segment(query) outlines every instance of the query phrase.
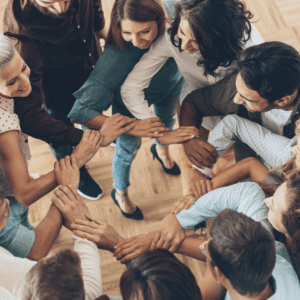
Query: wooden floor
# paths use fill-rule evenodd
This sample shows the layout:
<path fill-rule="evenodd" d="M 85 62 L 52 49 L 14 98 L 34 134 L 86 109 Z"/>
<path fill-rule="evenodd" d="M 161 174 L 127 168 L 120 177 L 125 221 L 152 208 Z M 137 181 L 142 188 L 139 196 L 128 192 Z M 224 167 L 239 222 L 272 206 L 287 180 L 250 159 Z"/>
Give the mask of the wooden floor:
<path fill-rule="evenodd" d="M 152 160 L 149 149 L 153 142 L 149 139 L 144 139 L 140 150 L 133 164 L 130 180 L 132 185 L 129 190 L 131 199 L 140 207 L 144 214 L 144 220 L 140 221 L 129 220 L 124 218 L 110 196 L 110 192 L 112 188 L 112 180 L 111 163 L 114 151 L 114 147 L 101 148 L 94 158 L 88 163 L 90 174 L 102 185 L 105 194 L 99 201 L 86 201 L 92 215 L 114 226 L 123 237 L 129 237 L 134 235 L 154 232 L 163 218 L 168 214 L 174 201 L 182 195 L 181 176 L 175 177 L 165 174 L 157 161 Z M 250 9 L 254 13 L 257 27 L 266 41 L 277 40 L 289 43 L 300 51 L 300 0 L 247 0 Z M 119 295 L 118 281 L 125 267 L 116 261 L 109 252 L 100 251 L 104 292 L 113 295 Z M 46 143 L 30 138 L 32 157 L 29 167 L 31 173 L 45 174 L 53 168 L 54 159 Z M 51 193 L 30 207 L 29 219 L 33 225 L 37 225 L 45 215 L 50 205 Z M 73 244 L 70 232 L 63 228 L 56 242 L 51 251 L 52 254 L 63 248 L 72 248 Z M 197 279 L 201 279 L 206 264 L 179 255 L 179 258 L 191 268 Z M 176 161 L 180 164 L 180 146 L 171 146 L 171 152 Z M 114 0 L 102 0 L 107 16 Z M 0 17 L 8 0 L 0 0 Z"/>

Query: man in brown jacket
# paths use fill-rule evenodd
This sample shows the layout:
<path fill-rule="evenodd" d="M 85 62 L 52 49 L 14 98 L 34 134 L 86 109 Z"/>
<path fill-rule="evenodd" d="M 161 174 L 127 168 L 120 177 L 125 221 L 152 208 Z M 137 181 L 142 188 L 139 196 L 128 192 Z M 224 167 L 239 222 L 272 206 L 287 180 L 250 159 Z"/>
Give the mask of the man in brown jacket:
<path fill-rule="evenodd" d="M 56 160 L 72 153 L 73 146 L 77 145 L 81 139 L 83 131 L 75 128 L 67 116 L 75 101 L 73 93 L 80 88 L 88 77 L 101 53 L 99 41 L 100 33 L 104 25 L 103 13 L 100 0 L 9 0 L 4 15 L 4 34 L 11 38 L 15 47 L 32 71 L 30 77 L 32 85 L 32 91 L 27 98 L 15 98 L 15 110 L 20 119 L 22 131 L 36 138 L 48 142 Z M 79 193 L 88 199 L 97 200 L 102 196 L 101 186 L 93 180 L 84 166 L 80 170 L 80 178 Z"/>

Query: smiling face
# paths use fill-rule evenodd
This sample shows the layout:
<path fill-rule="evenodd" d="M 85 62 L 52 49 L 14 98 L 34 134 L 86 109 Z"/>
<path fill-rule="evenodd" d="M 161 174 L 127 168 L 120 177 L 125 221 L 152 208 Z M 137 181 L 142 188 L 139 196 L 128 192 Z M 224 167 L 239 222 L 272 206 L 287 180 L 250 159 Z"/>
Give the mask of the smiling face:
<path fill-rule="evenodd" d="M 29 80 L 30 73 L 30 69 L 23 60 L 17 52 L 15 52 L 14 56 L 9 64 L 0 69 L 0 95 L 11 98 L 16 97 L 25 97 L 29 95 L 32 89 L 31 84 Z"/>
<path fill-rule="evenodd" d="M 125 41 L 130 42 L 136 47 L 140 49 L 147 49 L 149 48 L 156 37 L 158 32 L 158 25 L 156 21 L 142 22 L 138 22 L 127 19 L 126 19 L 120 22 L 122 36 Z"/>
<path fill-rule="evenodd" d="M 269 221 L 276 230 L 282 233 L 286 234 L 287 232 L 282 222 L 282 217 L 283 213 L 287 211 L 288 208 L 286 196 L 287 192 L 286 183 L 282 183 L 278 188 L 272 197 L 265 199 L 265 203 L 269 209 L 268 215 L 268 219 Z"/>
<path fill-rule="evenodd" d="M 236 86 L 237 92 L 233 100 L 235 104 L 244 105 L 249 112 L 255 112 L 253 111 L 261 112 L 265 112 L 275 108 L 277 106 L 269 104 L 268 100 L 259 95 L 259 93 L 253 90 L 252 90 L 248 87 L 247 86 L 239 73 L 237 76 L 236 81 Z"/>
<path fill-rule="evenodd" d="M 57 16 L 64 15 L 62 14 L 66 13 L 70 5 L 71 1 L 72 0 L 35 0 L 38 5 L 44 8 L 45 8 L 53 14 Z"/>
<path fill-rule="evenodd" d="M 194 35 L 192 30 L 187 19 L 183 17 L 181 17 L 181 18 L 178 29 L 178 36 L 181 40 L 181 49 L 188 53 L 188 54 L 192 54 L 198 51 L 199 50 L 199 46 Z"/>

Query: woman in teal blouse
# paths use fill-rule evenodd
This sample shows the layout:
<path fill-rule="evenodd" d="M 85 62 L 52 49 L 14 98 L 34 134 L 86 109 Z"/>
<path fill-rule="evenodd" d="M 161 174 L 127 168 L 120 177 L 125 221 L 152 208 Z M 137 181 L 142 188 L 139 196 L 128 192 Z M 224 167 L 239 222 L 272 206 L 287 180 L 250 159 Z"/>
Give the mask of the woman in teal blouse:
<path fill-rule="evenodd" d="M 112 11 L 111 26 L 108 37 L 105 50 L 98 60 L 92 73 L 83 86 L 74 94 L 76 101 L 69 115 L 73 121 L 96 129 L 100 129 L 107 117 L 102 114 L 112 103 L 113 114 L 119 113 L 126 116 L 133 117 L 123 103 L 120 93 L 120 89 L 127 76 L 158 36 L 164 32 L 165 22 L 165 12 L 159 0 L 149 0 L 145 1 L 135 0 L 116 0 Z M 178 99 L 183 83 L 183 79 L 174 60 L 170 58 L 159 72 L 153 78 L 149 86 L 145 91 L 149 107 L 154 103 L 154 113 L 152 118 L 135 121 L 135 127 L 126 134 L 122 134 L 117 140 L 113 161 L 113 189 L 111 195 L 125 217 L 137 219 L 143 219 L 141 211 L 131 202 L 127 194 L 129 184 L 130 166 L 141 144 L 141 137 L 154 137 L 156 144 L 151 147 L 151 152 L 161 163 L 166 173 L 176 175 L 181 173 L 177 165 L 170 157 L 167 145 L 190 139 L 193 135 L 197 135 L 197 130 L 193 128 L 182 128 L 172 131 L 176 118 L 176 110 Z"/>

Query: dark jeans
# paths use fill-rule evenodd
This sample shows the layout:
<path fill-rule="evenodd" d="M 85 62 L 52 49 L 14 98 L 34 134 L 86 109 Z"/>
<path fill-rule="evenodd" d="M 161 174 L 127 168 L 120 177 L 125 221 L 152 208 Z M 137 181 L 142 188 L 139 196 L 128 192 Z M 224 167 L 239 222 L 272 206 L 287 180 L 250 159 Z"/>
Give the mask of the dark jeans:
<path fill-rule="evenodd" d="M 75 126 L 73 124 L 67 116 L 69 112 L 70 111 L 60 110 L 54 110 L 43 107 L 54 119 L 62 121 L 65 125 L 73 127 Z M 71 155 L 73 151 L 73 147 L 71 146 L 61 146 L 57 149 L 54 149 L 50 144 L 49 146 L 51 151 L 57 160 L 59 160 L 62 158 L 63 158 L 68 155 Z"/>

